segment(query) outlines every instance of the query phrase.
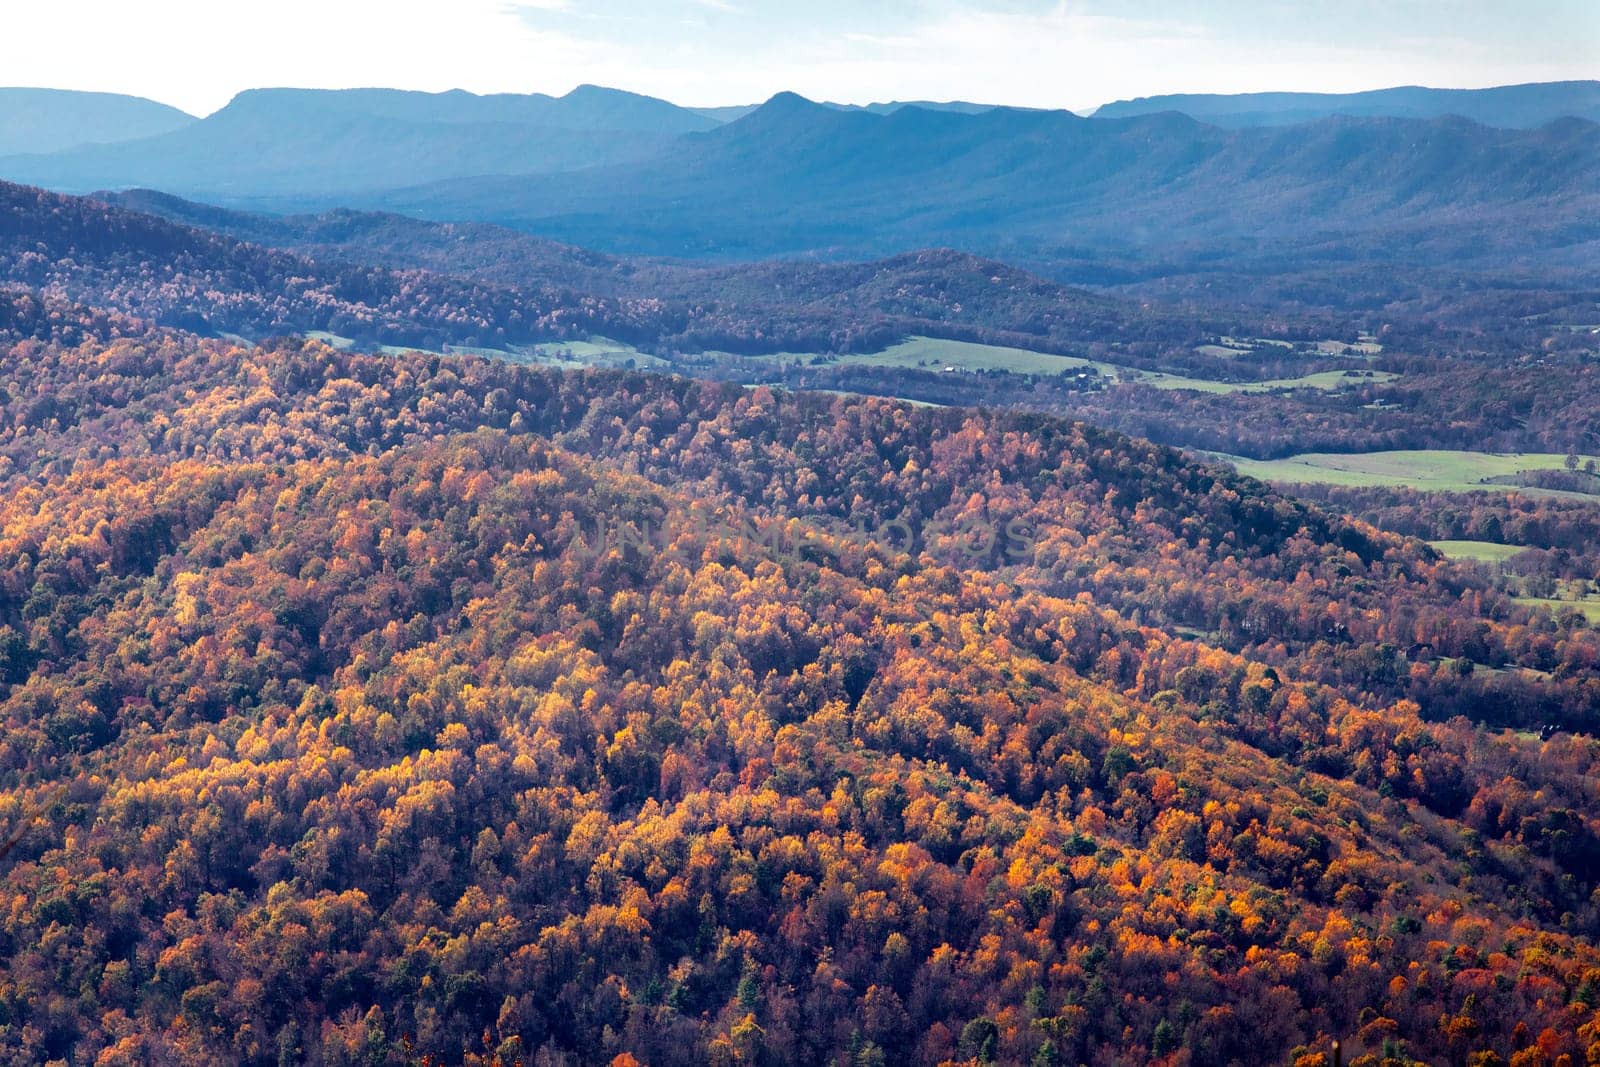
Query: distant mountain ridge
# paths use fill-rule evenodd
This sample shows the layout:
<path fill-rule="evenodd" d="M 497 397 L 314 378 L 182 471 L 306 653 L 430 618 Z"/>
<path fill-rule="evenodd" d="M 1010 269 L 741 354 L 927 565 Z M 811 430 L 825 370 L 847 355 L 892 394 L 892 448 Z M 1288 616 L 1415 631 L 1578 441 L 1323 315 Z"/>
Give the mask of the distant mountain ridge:
<path fill-rule="evenodd" d="M 1023 264 L 1061 279 L 1106 284 L 1111 276 L 1061 268 L 1124 260 L 1163 264 L 1382 263 L 1459 267 L 1555 264 L 1577 272 L 1600 267 L 1600 125 L 1572 116 L 1521 129 L 1509 119 L 1577 101 L 1592 82 L 1441 94 L 1433 90 L 1389 90 L 1367 95 L 1385 106 L 1440 109 L 1465 100 L 1496 127 L 1465 118 L 1333 115 L 1289 125 L 1199 118 L 1168 109 L 1117 118 L 1115 105 L 1095 116 L 970 104 L 841 106 L 781 93 L 733 121 L 630 93 L 585 85 L 562 97 L 358 90 L 251 90 L 204 120 L 140 140 L 0 159 L 0 177 L 70 192 L 143 187 L 250 212 L 317 213 L 336 208 L 386 211 L 438 221 L 494 223 L 596 251 L 686 259 L 879 258 L 919 248 L 951 247 Z M 1299 96 L 1205 104 L 1215 110 L 1298 106 Z"/>
<path fill-rule="evenodd" d="M 887 115 L 840 111 L 785 92 L 741 120 L 682 139 L 648 162 L 593 169 L 582 174 L 486 178 L 432 184 L 383 195 L 372 206 L 430 218 L 494 221 L 569 243 L 612 251 L 706 258 L 758 258 L 793 254 L 872 255 L 945 244 L 985 254 L 1049 258 L 1065 249 L 1158 255 L 1236 252 L 1253 255 L 1302 246 L 1332 257 L 1404 255 L 1422 261 L 1579 247 L 1600 237 L 1600 126 L 1573 118 L 1532 131 L 1492 129 L 1460 119 L 1331 118 L 1306 126 L 1227 130 L 1172 112 L 1119 119 L 1084 119 L 1066 112 L 1027 112 L 1003 107 L 971 115 L 906 107 Z"/>
<path fill-rule="evenodd" d="M 279 88 L 252 89 L 239 93 L 219 115 L 231 112 L 271 118 L 288 113 L 312 118 L 333 115 L 368 116 L 406 122 L 477 124 L 498 123 L 541 126 L 554 129 L 632 131 L 676 134 L 708 129 L 717 124 L 664 100 L 634 93 L 585 84 L 560 97 L 540 93 L 479 95 L 457 89 L 439 93 L 381 88 L 332 90 Z"/>
<path fill-rule="evenodd" d="M 202 120 L 157 136 L 48 154 L 16 155 L 0 160 L 0 177 L 72 192 L 138 185 L 213 199 L 297 196 L 342 197 L 411 183 L 480 175 L 538 173 L 647 158 L 682 134 L 713 128 L 717 122 L 657 99 L 585 85 L 559 98 L 540 94 L 479 96 L 459 91 L 435 94 L 385 89 L 332 90 L 258 89 L 239 94 L 224 108 Z"/>
<path fill-rule="evenodd" d="M 106 143 L 167 133 L 195 123 L 195 117 L 172 107 L 147 99 L 119 94 L 38 88 L 0 88 L 0 156 L 29 153 L 51 153 L 87 144 Z"/>
<path fill-rule="evenodd" d="M 1144 97 L 1105 104 L 1094 112 L 1095 118 L 1123 118 L 1174 110 L 1212 124 L 1228 127 L 1291 125 L 1334 116 L 1410 118 L 1429 119 L 1455 115 L 1495 128 L 1532 129 L 1567 116 L 1600 122 L 1600 81 L 1571 81 L 1517 85 L 1478 89 L 1444 89 L 1409 86 L 1343 94 L 1278 92 L 1235 94 L 1182 94 Z"/>

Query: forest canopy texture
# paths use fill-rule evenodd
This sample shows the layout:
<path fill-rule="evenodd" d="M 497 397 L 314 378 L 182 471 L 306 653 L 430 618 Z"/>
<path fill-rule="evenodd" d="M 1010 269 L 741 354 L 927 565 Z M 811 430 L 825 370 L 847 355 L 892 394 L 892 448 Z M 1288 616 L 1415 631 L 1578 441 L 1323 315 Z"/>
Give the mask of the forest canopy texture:
<path fill-rule="evenodd" d="M 560 374 L 471 359 L 364 355 L 291 340 L 250 348 L 19 297 L 0 356 L 0 1015 L 0 1062 L 114 1064 L 513 1062 L 548 1064 L 1249 1064 L 1359 1062 L 1578 1064 L 1600 1055 L 1600 845 L 1596 789 L 1600 638 L 1583 619 L 1520 605 L 1421 544 L 1307 506 L 1163 448 L 1044 416 L 974 413 L 615 372 Z"/>

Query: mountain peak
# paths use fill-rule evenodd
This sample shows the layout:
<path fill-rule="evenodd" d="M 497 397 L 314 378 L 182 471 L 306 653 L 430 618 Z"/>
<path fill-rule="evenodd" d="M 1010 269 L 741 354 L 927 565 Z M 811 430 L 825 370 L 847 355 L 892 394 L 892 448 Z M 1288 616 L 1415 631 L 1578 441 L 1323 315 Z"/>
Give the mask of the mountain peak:
<path fill-rule="evenodd" d="M 668 103 L 657 98 L 627 90 L 590 83 L 584 83 L 575 87 L 561 97 L 562 100 L 577 101 L 588 99 L 649 101 L 653 103 Z"/>
<path fill-rule="evenodd" d="M 770 98 L 757 110 L 773 112 L 797 112 L 830 110 L 825 106 L 792 91 L 780 91 Z"/>
<path fill-rule="evenodd" d="M 847 112 L 813 101 L 793 92 L 785 91 L 775 95 L 748 113 L 709 132 L 710 143 L 721 144 L 742 157 L 752 158 L 771 153 L 787 156 L 808 151 L 804 146 L 833 141 L 845 130 L 878 129 L 882 117 L 862 112 Z"/>
<path fill-rule="evenodd" d="M 791 126 L 795 124 L 813 125 L 819 122 L 834 123 L 851 119 L 870 118 L 875 119 L 881 117 L 863 112 L 846 112 L 809 99 L 791 91 L 784 91 L 778 93 L 740 119 L 730 123 L 729 127 L 760 127 Z"/>
<path fill-rule="evenodd" d="M 662 99 L 622 89 L 586 83 L 577 86 L 556 101 L 570 118 L 580 119 L 597 127 L 624 130 L 649 130 L 673 134 L 704 131 L 719 125 L 716 121 Z"/>

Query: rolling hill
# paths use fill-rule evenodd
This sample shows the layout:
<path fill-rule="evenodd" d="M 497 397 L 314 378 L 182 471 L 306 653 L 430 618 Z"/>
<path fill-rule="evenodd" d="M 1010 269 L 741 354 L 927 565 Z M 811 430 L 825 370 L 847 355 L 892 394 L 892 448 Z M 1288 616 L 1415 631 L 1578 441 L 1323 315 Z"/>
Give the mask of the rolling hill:
<path fill-rule="evenodd" d="M 594 254 L 496 228 L 424 223 L 398 216 L 344 212 L 305 218 L 262 218 L 144 193 L 122 199 L 164 213 L 166 217 L 0 182 L 0 279 L 169 326 L 258 338 L 284 332 L 327 331 L 369 344 L 492 347 L 605 336 L 666 354 L 872 351 L 912 334 L 929 333 L 1005 343 L 1024 340 L 1048 350 L 1117 342 L 1183 351 L 1224 324 L 1181 309 L 1153 309 L 1061 285 L 1002 264 L 943 249 L 861 263 L 827 264 L 785 262 L 727 267 L 665 264 Z"/>
<path fill-rule="evenodd" d="M 31 153 L 51 153 L 79 146 L 123 141 L 169 133 L 197 122 L 194 116 L 155 101 L 125 95 L 37 88 L 0 88 L 0 157 Z"/>
<path fill-rule="evenodd" d="M 292 339 L 254 347 L 157 330 L 134 338 L 0 342 L 0 894 L 0 1056 L 18 1063 L 432 1062 L 997 1064 L 1329 1062 L 1336 1038 L 1352 1063 L 1578 1059 L 1598 1031 L 1596 748 L 1588 737 L 1510 734 L 1563 707 L 1570 727 L 1592 730 L 1599 643 L 1593 630 L 1514 603 L 1424 546 L 1340 519 L 1166 450 L 1070 422 L 614 373 L 561 374 L 482 360 L 350 353 Z"/>
<path fill-rule="evenodd" d="M 567 245 L 508 228 L 485 223 L 439 223 L 391 213 L 339 210 L 313 215 L 277 216 L 235 211 L 184 200 L 149 190 L 96 194 L 105 203 L 260 245 L 285 249 L 319 259 L 398 269 L 416 269 L 498 285 L 560 288 L 596 296 L 761 308 L 773 322 L 802 309 L 826 309 L 840 317 L 879 315 L 916 323 L 924 332 L 934 323 L 1018 332 L 1049 320 L 1079 342 L 1156 335 L 1165 327 L 1183 335 L 1226 330 L 1231 320 L 1165 308 L 1134 308 L 1132 304 L 1054 282 L 1002 263 L 946 249 L 927 249 L 865 262 L 778 261 L 724 265 L 612 255 Z"/>
<path fill-rule="evenodd" d="M 860 262 L 779 261 L 728 265 L 673 262 L 595 253 L 490 225 L 433 223 L 390 214 L 337 211 L 322 215 L 269 217 L 211 207 L 145 191 L 111 196 L 122 207 L 0 184 L 0 282 L 202 332 L 265 338 L 275 333 L 326 331 L 362 345 L 491 348 L 512 359 L 545 358 L 529 346 L 601 343 L 590 355 L 609 363 L 666 361 L 682 373 L 910 398 L 941 404 L 986 404 L 1070 415 L 1168 444 L 1268 459 L 1306 451 L 1439 448 L 1557 451 L 1600 442 L 1593 335 L 1561 326 L 1584 308 L 1550 293 L 1532 321 L 1525 320 L 1535 289 L 1508 303 L 1494 290 L 1476 294 L 1459 275 L 1440 281 L 1399 276 L 1431 308 L 1425 316 L 1384 305 L 1363 317 L 1135 300 L 1084 291 L 993 260 L 943 248 Z M 907 367 L 841 358 L 845 354 L 876 355 L 913 336 L 1013 349 L 972 365 L 931 352 Z M 1362 327 L 1382 330 L 1387 353 L 1377 365 L 1318 342 L 1340 336 L 1352 341 Z M 38 337 L 55 334 L 37 299 L 24 316 Z M 1138 380 L 1148 371 L 1192 380 L 1173 390 Z M 1220 383 L 1266 384 L 1277 381 L 1272 391 L 1241 393 Z"/>
<path fill-rule="evenodd" d="M 1105 104 L 1093 113 L 1097 118 L 1123 118 L 1173 110 L 1224 127 L 1290 125 L 1335 116 L 1431 119 L 1456 115 L 1492 127 L 1532 129 L 1570 116 L 1600 122 L 1600 81 L 1574 81 L 1506 86 L 1480 89 L 1440 89 L 1409 86 L 1343 94 L 1272 92 L 1227 95 L 1213 94 L 1186 94 L 1145 97 Z"/>

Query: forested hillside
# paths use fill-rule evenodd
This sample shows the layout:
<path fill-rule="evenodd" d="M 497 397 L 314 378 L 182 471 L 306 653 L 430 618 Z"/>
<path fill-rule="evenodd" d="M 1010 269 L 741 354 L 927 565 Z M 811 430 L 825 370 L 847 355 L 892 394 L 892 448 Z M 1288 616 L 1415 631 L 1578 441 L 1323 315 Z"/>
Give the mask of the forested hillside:
<path fill-rule="evenodd" d="M 1579 1063 L 1600 1039 L 1600 839 L 1595 814 L 1600 637 L 1582 621 L 1520 606 L 1421 545 L 1331 516 L 1156 446 L 1046 417 L 944 410 L 612 372 L 562 374 L 473 359 L 365 355 L 298 341 L 249 348 L 105 318 L 75 334 L 28 327 L 73 309 L 18 301 L 0 367 L 0 773 L 0 1062 L 458 1063 L 466 1053 L 532 1063 L 1330 1063 L 1335 1038 L 1348 1062 Z M 1499 726 L 1568 725 L 1545 742 Z"/>
<path fill-rule="evenodd" d="M 1354 375 L 1344 389 L 1280 389 L 1268 393 L 1201 391 L 1095 379 L 1086 385 L 1073 374 L 982 373 L 956 376 L 931 368 L 891 368 L 838 362 L 810 365 L 791 363 L 745 376 L 801 389 L 828 389 L 899 397 L 936 404 L 980 404 L 1042 411 L 1090 422 L 1164 444 L 1260 458 L 1280 457 L 1308 451 L 1355 453 L 1395 449 L 1443 448 L 1503 452 L 1600 452 L 1600 367 L 1587 352 L 1516 358 L 1501 365 L 1445 359 L 1377 361 L 1376 366 L 1402 372 L 1393 381 Z"/>
<path fill-rule="evenodd" d="M 325 330 L 363 346 L 486 347 L 523 359 L 530 345 L 611 337 L 687 373 L 717 378 L 906 397 L 938 403 L 1022 407 L 1082 419 L 1168 444 L 1266 458 L 1302 452 L 1444 447 L 1535 451 L 1600 450 L 1593 332 L 1569 325 L 1592 317 L 1596 294 L 1522 293 L 1513 304 L 1486 297 L 1468 311 L 1455 302 L 1442 311 L 1347 315 L 1127 299 L 1066 287 L 1013 267 L 950 250 L 928 250 L 865 263 L 777 263 L 701 266 L 601 255 L 485 226 L 451 226 L 359 212 L 281 219 L 227 212 L 147 194 L 119 199 L 168 217 L 0 183 L 0 282 L 25 288 L 33 305 L 62 300 L 200 332 L 260 338 Z M 834 355 L 876 352 L 917 334 L 1107 361 L 1084 380 L 1079 363 L 1064 361 L 1056 373 L 939 373 L 939 362 L 921 369 L 831 364 Z M 1205 381 L 1244 382 L 1294 378 L 1319 370 L 1358 371 L 1346 387 L 1226 394 L 1121 382 L 1119 368 L 1192 375 Z M 1321 351 L 1317 339 L 1356 341 L 1362 327 L 1376 328 L 1393 353 L 1372 360 Z M 79 321 L 70 316 L 36 321 L 43 336 Z M 1215 343 L 1222 338 L 1274 338 L 1238 349 Z M 782 362 L 744 358 L 775 353 L 795 354 Z M 1398 379 L 1361 377 L 1369 369 Z"/>
<path fill-rule="evenodd" d="M 868 264 L 775 264 L 752 268 L 700 269 L 614 259 L 480 227 L 433 227 L 392 216 L 341 214 L 314 220 L 267 220 L 146 197 L 130 201 L 248 237 L 251 241 L 82 198 L 0 183 L 0 282 L 48 290 L 82 302 L 193 330 L 262 336 L 323 329 L 367 344 L 501 346 L 606 335 L 671 357 L 713 350 L 732 353 L 867 351 L 914 333 L 932 331 L 1004 343 L 1021 341 L 1052 349 L 1128 345 L 1128 358 L 1149 360 L 1162 351 L 1191 354 L 1194 342 L 1218 330 L 1255 324 L 1252 316 L 1207 318 L 1181 309 L 1154 309 L 1062 286 L 994 262 L 948 251 L 916 253 Z M 292 253 L 250 242 L 288 245 Z"/>

